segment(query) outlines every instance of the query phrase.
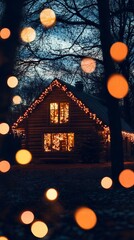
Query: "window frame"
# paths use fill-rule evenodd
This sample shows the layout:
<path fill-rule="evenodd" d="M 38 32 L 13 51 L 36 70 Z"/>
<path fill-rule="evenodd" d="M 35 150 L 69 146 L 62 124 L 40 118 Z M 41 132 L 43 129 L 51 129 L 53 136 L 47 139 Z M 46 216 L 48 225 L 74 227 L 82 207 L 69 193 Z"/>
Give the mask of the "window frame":
<path fill-rule="evenodd" d="M 66 153 L 70 153 L 74 152 L 75 146 L 75 133 L 73 132 L 52 132 L 48 131 L 50 132 L 44 132 L 43 135 L 43 149 L 44 153 L 48 154 L 51 153 L 51 154 L 58 153 L 62 153 L 60 154 L 64 153 L 62 154 Z M 69 135 L 67 134 L 71 134 L 69 133 L 73 134 L 74 139 L 73 137 L 73 144 L 74 142 L 73 146 L 73 150 L 69 151 L 68 150 L 64 151 L 58 150 L 60 151 L 56 151 L 52 150 L 52 135 L 55 134 L 66 134 L 67 136 L 67 150 L 68 148 L 68 139 Z M 51 151 L 45 151 L 45 146 L 44 142 L 45 138 L 45 134 L 50 134 L 51 136 Z"/>
<path fill-rule="evenodd" d="M 49 124 L 53 126 L 58 125 L 62 125 L 60 126 L 64 125 L 68 125 L 70 121 L 70 103 L 66 101 L 61 101 L 63 102 L 49 102 Z M 68 103 L 69 105 L 69 109 L 68 114 L 69 112 L 68 121 L 64 123 L 60 123 L 60 104 L 63 103 Z M 52 103 L 57 103 L 58 105 L 58 123 L 53 123 L 51 122 L 50 113 L 51 109 L 50 111 L 50 104 Z"/>

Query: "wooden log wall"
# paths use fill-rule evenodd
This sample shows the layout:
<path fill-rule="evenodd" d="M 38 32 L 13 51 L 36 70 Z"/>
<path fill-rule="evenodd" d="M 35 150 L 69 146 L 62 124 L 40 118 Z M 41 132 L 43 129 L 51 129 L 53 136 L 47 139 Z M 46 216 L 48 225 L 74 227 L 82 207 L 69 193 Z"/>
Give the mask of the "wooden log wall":
<path fill-rule="evenodd" d="M 89 161 L 100 161 L 97 151 L 101 152 L 103 148 L 103 139 L 98 131 L 98 127 L 94 120 L 90 119 L 84 112 L 84 111 L 80 109 L 76 103 L 71 100 L 66 94 L 66 93 L 59 89 L 55 87 L 51 93 L 45 98 L 43 102 L 39 104 L 35 110 L 29 116 L 26 120 L 22 122 L 21 127 L 24 127 L 26 132 L 26 147 L 32 152 L 33 156 L 33 161 L 38 162 L 40 158 L 42 160 L 47 160 L 67 159 L 70 161 L 76 160 L 81 162 L 86 157 L 82 155 L 89 145 L 89 150 L 88 155 Z M 75 148 L 74 152 L 44 152 L 43 145 L 44 145 L 43 138 L 45 133 L 55 133 L 55 132 L 59 133 L 63 132 L 64 133 L 71 132 L 75 134 Z M 49 104 L 53 102 L 69 102 L 69 122 L 66 124 L 50 124 L 49 108 Z M 102 147 L 102 149 L 98 151 L 98 149 Z M 92 152 L 91 157 L 90 155 L 90 151 Z"/>

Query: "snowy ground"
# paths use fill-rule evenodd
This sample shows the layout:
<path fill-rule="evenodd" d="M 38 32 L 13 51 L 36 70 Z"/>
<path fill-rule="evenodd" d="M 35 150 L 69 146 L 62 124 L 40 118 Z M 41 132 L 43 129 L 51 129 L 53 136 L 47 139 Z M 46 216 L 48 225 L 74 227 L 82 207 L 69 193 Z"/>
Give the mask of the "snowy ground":
<path fill-rule="evenodd" d="M 19 220 L 19 215 L 22 210 L 29 209 L 33 211 L 36 219 L 40 219 L 46 222 L 49 228 L 49 234 L 43 239 L 58 240 L 108 240 L 134 240 L 134 188 L 126 189 L 123 188 L 106 190 L 101 187 L 100 182 L 103 176 L 111 176 L 110 165 L 106 164 L 101 165 L 97 164 L 87 165 L 88 164 L 56 165 L 39 165 L 35 166 L 31 164 L 27 167 L 15 165 L 7 174 L 0 174 L 0 234 L 5 235 L 11 240 L 25 239 L 32 240 L 37 239 L 31 234 L 30 227 L 22 224 Z M 97 216 L 97 224 L 95 228 L 91 230 L 85 231 L 78 227 L 74 220 L 74 211 L 80 206 L 87 206 L 94 210 Z M 52 203 L 44 199 L 44 191 L 51 187 L 56 188 L 59 193 L 58 201 Z M 129 168 L 134 170 L 134 163 L 128 164 L 124 168 Z"/>

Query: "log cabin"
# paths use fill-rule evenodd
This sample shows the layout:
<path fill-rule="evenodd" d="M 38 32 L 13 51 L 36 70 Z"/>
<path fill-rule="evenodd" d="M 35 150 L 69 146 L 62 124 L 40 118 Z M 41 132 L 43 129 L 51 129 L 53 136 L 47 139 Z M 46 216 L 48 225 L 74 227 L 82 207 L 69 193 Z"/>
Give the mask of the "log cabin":
<path fill-rule="evenodd" d="M 24 113 L 23 115 L 19 117 L 13 125 L 12 130 L 14 134 L 20 136 L 22 140 L 22 148 L 28 149 L 32 154 L 34 163 L 71 162 L 81 162 L 85 163 L 102 162 L 108 161 L 109 157 L 109 148 L 110 140 L 108 116 L 107 109 L 104 103 L 101 99 L 85 93 L 83 90 L 83 86 L 82 82 L 77 82 L 75 86 L 73 86 L 61 80 L 55 79 L 45 89 L 41 94 Z M 132 156 L 134 138 L 134 134 L 128 124 L 122 119 L 121 119 L 124 150 L 126 160 Z"/>

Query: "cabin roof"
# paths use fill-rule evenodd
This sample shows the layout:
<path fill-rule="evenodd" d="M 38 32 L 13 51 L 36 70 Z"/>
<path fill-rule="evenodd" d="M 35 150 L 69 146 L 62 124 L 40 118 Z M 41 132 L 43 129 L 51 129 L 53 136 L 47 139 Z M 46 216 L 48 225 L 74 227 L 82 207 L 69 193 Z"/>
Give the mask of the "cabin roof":
<path fill-rule="evenodd" d="M 74 86 L 61 80 L 54 79 L 50 84 L 49 84 L 41 94 L 38 99 L 35 100 L 31 105 L 24 113 L 23 115 L 19 117 L 15 123 L 13 124 L 12 129 L 17 128 L 20 123 L 26 118 L 28 118 L 31 113 L 32 115 L 33 110 L 38 106 L 53 89 L 53 87 L 57 86 L 58 87 L 62 89 L 67 95 L 67 96 L 71 97 L 71 99 L 77 103 L 81 109 L 82 109 L 94 119 L 99 123 L 103 122 L 104 125 L 109 126 L 108 113 L 107 107 L 105 105 L 102 99 L 100 99 L 90 94 L 86 94 L 84 91 L 80 91 Z M 121 119 L 122 128 L 122 132 L 123 131 L 131 133 L 134 131 L 131 128 L 124 119 Z"/>
<path fill-rule="evenodd" d="M 70 84 L 63 82 L 65 81 L 59 80 L 62 84 L 66 84 L 67 88 L 79 99 L 89 108 L 91 112 L 96 114 L 98 118 L 100 118 L 102 120 L 105 125 L 109 126 L 108 111 L 107 107 L 106 107 L 105 103 L 101 98 L 94 96 L 90 94 L 87 94 L 83 91 L 78 91 L 75 86 L 73 86 Z M 123 118 L 121 118 L 122 131 L 131 132 L 133 132 L 132 128 L 131 128 Z"/>

